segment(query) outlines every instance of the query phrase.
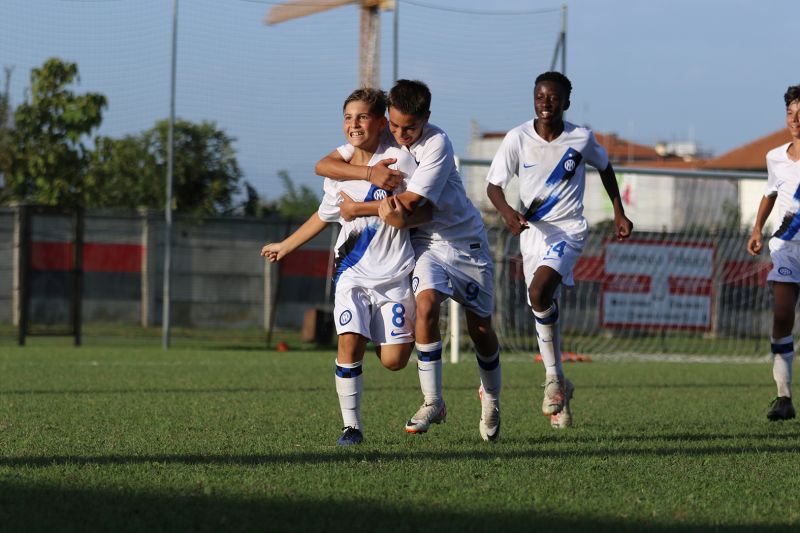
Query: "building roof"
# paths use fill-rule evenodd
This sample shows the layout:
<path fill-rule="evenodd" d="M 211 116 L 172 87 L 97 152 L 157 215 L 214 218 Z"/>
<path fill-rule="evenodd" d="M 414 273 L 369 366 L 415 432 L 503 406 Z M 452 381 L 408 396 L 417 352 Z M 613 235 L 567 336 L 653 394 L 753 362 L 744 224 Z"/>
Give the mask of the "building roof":
<path fill-rule="evenodd" d="M 638 144 L 620 137 L 614 133 L 606 133 L 594 132 L 598 143 L 605 148 L 612 163 L 635 162 L 646 162 L 667 159 L 658 155 L 654 147 Z"/>
<path fill-rule="evenodd" d="M 766 170 L 766 165 L 765 156 L 768 151 L 789 141 L 791 138 L 786 128 L 782 129 L 767 135 L 703 163 L 703 168 L 708 169 L 735 170 L 763 171 Z"/>

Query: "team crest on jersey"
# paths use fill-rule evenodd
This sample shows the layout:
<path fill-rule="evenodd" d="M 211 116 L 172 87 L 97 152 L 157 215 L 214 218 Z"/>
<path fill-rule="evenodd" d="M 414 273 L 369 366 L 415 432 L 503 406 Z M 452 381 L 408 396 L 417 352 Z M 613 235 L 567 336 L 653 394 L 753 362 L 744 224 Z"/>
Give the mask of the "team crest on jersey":
<path fill-rule="evenodd" d="M 575 170 L 576 164 L 575 160 L 570 158 L 564 161 L 564 168 L 567 172 L 571 172 Z"/>
<path fill-rule="evenodd" d="M 412 279 L 412 284 L 411 282 L 412 290 L 415 294 L 416 293 L 418 285 L 419 285 L 419 277 L 415 276 Z"/>
<path fill-rule="evenodd" d="M 383 189 L 379 188 L 372 183 L 363 201 L 382 200 L 388 196 L 392 194 Z"/>
<path fill-rule="evenodd" d="M 778 273 L 785 276 L 788 276 L 792 274 L 792 270 L 786 267 L 781 267 L 778 269 Z"/>
<path fill-rule="evenodd" d="M 345 325 L 349 323 L 352 319 L 352 315 L 351 311 L 347 310 L 345 310 L 340 314 L 339 321 L 340 325 L 344 326 Z"/>

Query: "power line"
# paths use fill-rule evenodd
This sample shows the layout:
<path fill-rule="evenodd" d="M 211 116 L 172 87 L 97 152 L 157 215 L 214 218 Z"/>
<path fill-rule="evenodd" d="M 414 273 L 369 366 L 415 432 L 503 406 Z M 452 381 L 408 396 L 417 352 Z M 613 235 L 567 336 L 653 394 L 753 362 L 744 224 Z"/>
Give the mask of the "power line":
<path fill-rule="evenodd" d="M 397 2 L 428 9 L 454 13 L 488 16 L 501 15 L 501 16 L 518 15 L 532 15 L 558 12 L 560 8 L 546 8 L 535 10 L 502 10 L 492 11 L 440 6 L 414 0 L 394 0 Z M 93 3 L 97 4 L 122 2 L 127 0 L 56 0 L 60 2 L 77 3 Z M 286 3 L 285 0 L 237 0 L 241 2 L 258 4 L 263 5 L 280 5 Z M 308 3 L 293 3 L 292 6 L 303 7 L 327 7 L 323 4 L 309 1 Z M 339 7 L 337 4 L 329 7 Z"/>
<path fill-rule="evenodd" d="M 476 10 L 452 7 L 447 7 L 436 5 L 432 5 L 425 2 L 421 2 L 414 0 L 394 0 L 397 2 L 412 5 L 429 9 L 455 13 L 490 16 L 495 15 L 530 15 L 552 13 L 560 11 L 561 7 L 553 8 L 547 8 L 535 10 L 520 10 L 494 11 Z"/>
<path fill-rule="evenodd" d="M 496 11 L 477 10 L 453 7 L 448 7 L 421 2 L 414 0 L 395 0 L 396 2 L 434 10 L 464 14 L 492 16 L 493 15 L 532 15 L 558 12 L 562 8 L 558 7 L 533 10 L 508 10 L 504 11 L 500 10 Z M 266 5 L 277 5 L 284 4 L 286 1 L 272 0 L 238 0 L 242 2 Z M 292 6 L 305 7 L 326 7 L 324 4 L 310 2 L 306 3 L 292 3 Z M 354 0 L 353 4 L 358 4 Z"/>

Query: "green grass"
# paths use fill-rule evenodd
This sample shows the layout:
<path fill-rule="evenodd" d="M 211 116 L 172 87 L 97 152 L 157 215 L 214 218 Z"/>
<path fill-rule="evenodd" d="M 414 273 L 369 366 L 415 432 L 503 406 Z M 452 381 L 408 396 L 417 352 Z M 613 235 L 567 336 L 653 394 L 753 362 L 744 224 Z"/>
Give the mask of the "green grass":
<path fill-rule="evenodd" d="M 271 347 L 282 341 L 295 348 L 314 349 L 314 344 L 302 342 L 300 330 L 282 330 L 274 332 L 271 339 L 263 328 L 218 328 L 208 327 L 204 328 L 172 327 L 171 332 L 171 345 L 176 348 L 246 350 L 261 350 Z M 162 330 L 160 326 L 146 328 L 127 324 L 87 324 L 82 327 L 82 346 L 160 348 L 162 343 Z M 26 338 L 26 345 L 41 346 L 64 346 L 73 344 L 73 338 L 65 325 L 48 327 L 38 326 L 34 332 Z M 0 324 L 0 347 L 18 345 L 18 327 L 7 324 Z M 41 334 L 48 331 L 52 334 Z"/>
<path fill-rule="evenodd" d="M 664 332 L 626 331 L 608 332 L 604 335 L 589 335 L 566 328 L 562 335 L 563 350 L 587 355 L 600 354 L 684 354 L 718 356 L 761 356 L 769 353 L 768 336 L 750 337 L 717 337 L 701 332 L 670 331 Z M 295 349 L 314 349 L 314 344 L 302 342 L 300 332 L 296 330 L 276 330 L 269 341 L 263 328 L 256 327 L 239 329 L 174 327 L 171 331 L 171 342 L 174 347 L 200 349 L 261 350 L 269 347 L 274 348 L 279 341 L 287 342 Z M 162 332 L 160 327 L 143 328 L 126 324 L 85 324 L 82 331 L 82 342 L 84 346 L 132 346 L 157 348 L 161 346 Z M 538 351 L 535 332 L 525 335 L 500 328 L 500 339 L 506 348 L 522 352 Z M 61 345 L 72 342 L 69 336 L 54 337 L 34 334 L 27 338 L 27 343 L 34 345 Z M 0 324 L 0 347 L 17 345 L 17 330 L 14 326 Z M 465 328 L 462 332 L 462 344 L 470 341 Z M 37 326 L 38 333 L 49 331 L 45 327 Z M 65 333 L 67 326 L 60 326 L 55 329 Z M 447 332 L 447 323 L 443 321 L 442 329 Z M 470 350 L 466 343 L 462 349 Z"/>
<path fill-rule="evenodd" d="M 421 400 L 414 368 L 397 373 L 386 372 L 372 356 L 365 362 L 364 444 L 351 450 L 334 446 L 341 424 L 333 381 L 333 353 L 179 348 L 166 352 L 151 347 L 91 346 L 74 349 L 63 340 L 39 340 L 24 348 L 0 347 L 0 530 L 5 531 L 395 531 L 669 530 L 699 529 L 782 531 L 799 525 L 797 451 L 800 426 L 795 422 L 769 424 L 763 416 L 774 390 L 768 364 L 599 363 L 570 365 L 566 369 L 577 386 L 574 404 L 576 427 L 567 431 L 554 431 L 540 413 L 542 368 L 529 362 L 504 362 L 502 441 L 489 445 L 478 438 L 477 368 L 472 361 L 444 367 L 444 383 L 449 419 L 424 435 L 406 435 L 401 428 Z"/>

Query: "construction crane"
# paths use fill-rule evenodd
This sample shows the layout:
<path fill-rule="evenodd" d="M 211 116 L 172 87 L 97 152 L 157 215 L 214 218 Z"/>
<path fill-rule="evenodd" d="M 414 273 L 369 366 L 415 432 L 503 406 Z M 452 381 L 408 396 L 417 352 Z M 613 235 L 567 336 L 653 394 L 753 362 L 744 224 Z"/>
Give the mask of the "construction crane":
<path fill-rule="evenodd" d="M 380 87 L 380 20 L 379 11 L 395 9 L 395 0 L 294 0 L 273 6 L 265 19 L 265 23 L 271 25 L 329 10 L 350 4 L 360 5 L 359 75 L 358 80 L 361 87 Z"/>

